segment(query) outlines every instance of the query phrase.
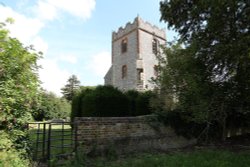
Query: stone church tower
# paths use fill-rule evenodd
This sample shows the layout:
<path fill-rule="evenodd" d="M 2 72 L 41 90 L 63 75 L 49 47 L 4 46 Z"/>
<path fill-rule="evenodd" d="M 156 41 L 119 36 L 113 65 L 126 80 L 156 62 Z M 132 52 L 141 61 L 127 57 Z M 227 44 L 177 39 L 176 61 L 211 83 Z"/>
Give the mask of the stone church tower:
<path fill-rule="evenodd" d="M 156 54 L 162 53 L 160 45 L 166 45 L 165 30 L 159 28 L 150 24 L 150 23 L 143 21 L 140 17 L 136 17 L 132 23 L 127 23 L 124 28 L 120 27 L 117 32 L 112 32 L 112 65 L 105 76 L 105 85 L 112 85 L 117 88 L 121 90 L 125 91 L 133 89 L 138 90 L 151 90 L 155 87 L 150 81 L 152 77 L 154 78 L 158 75 L 157 68 L 158 62 L 156 58 Z"/>

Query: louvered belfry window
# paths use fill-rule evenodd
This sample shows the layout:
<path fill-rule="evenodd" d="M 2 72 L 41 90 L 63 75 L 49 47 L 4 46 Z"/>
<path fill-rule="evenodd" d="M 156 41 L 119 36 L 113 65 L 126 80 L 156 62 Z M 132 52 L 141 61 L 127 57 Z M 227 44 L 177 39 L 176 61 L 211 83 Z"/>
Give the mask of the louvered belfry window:
<path fill-rule="evenodd" d="M 128 66 L 124 65 L 122 67 L 122 78 L 128 77 L 127 76 L 127 67 Z"/>

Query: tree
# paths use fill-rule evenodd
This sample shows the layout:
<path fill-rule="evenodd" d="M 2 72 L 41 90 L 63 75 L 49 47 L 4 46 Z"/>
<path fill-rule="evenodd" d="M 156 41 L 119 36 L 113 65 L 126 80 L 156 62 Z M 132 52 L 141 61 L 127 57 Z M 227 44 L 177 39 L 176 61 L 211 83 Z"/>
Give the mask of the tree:
<path fill-rule="evenodd" d="M 231 126 L 236 127 L 249 126 L 250 104 L 250 23 L 250 13 L 249 9 L 250 5 L 249 1 L 237 0 L 218 0 L 207 1 L 203 0 L 197 1 L 191 0 L 187 1 L 175 0 L 165 0 L 160 3 L 160 10 L 162 15 L 161 20 L 168 22 L 168 26 L 175 29 L 180 35 L 179 42 L 186 46 L 182 49 L 178 49 L 178 52 L 172 52 L 171 62 L 166 67 L 170 73 L 165 76 L 173 82 L 171 87 L 167 86 L 168 90 L 174 91 L 178 97 L 178 108 L 189 113 L 189 119 L 198 122 L 206 122 L 208 126 L 213 125 L 217 125 L 223 139 L 225 136 L 225 130 Z M 167 79 L 162 79 L 168 83 Z M 163 81 L 162 85 L 166 85 Z"/>
<path fill-rule="evenodd" d="M 37 89 L 39 85 L 37 73 L 38 66 L 37 66 L 36 62 L 40 55 L 36 54 L 32 48 L 33 47 L 24 47 L 17 39 L 8 37 L 8 31 L 4 29 L 4 25 L 3 22 L 0 26 L 0 89 L 0 96 L 1 122 L 4 122 L 4 127 L 2 124 L 2 129 L 9 128 L 20 128 L 27 118 L 31 118 L 29 115 L 32 109 L 33 102 L 37 97 Z"/>
<path fill-rule="evenodd" d="M 46 90 L 41 90 L 39 94 L 38 104 L 37 102 L 36 107 L 32 113 L 33 116 L 36 121 L 51 120 L 49 119 L 59 118 L 63 118 L 65 119 L 70 117 L 71 108 L 71 104 L 65 99 L 63 98 L 57 97 L 54 93 L 45 91 Z"/>
<path fill-rule="evenodd" d="M 29 47 L 24 47 L 21 42 L 14 38 L 9 37 L 9 32 L 5 28 L 5 23 L 0 23 L 0 123 L 0 136 L 1 140 L 0 147 L 0 158 L 4 157 L 8 159 L 1 159 L 0 165 L 6 166 L 10 165 L 17 166 L 24 166 L 23 161 L 19 158 L 23 158 L 19 155 L 25 155 L 26 153 L 25 149 L 27 149 L 27 138 L 25 130 L 25 124 L 32 119 L 31 113 L 34 105 L 37 98 L 37 92 L 39 85 L 38 77 L 37 72 L 38 67 L 36 63 L 41 54 L 36 54 L 31 46 Z M 16 158 L 14 161 L 10 159 L 12 155 Z M 11 23 L 11 18 L 7 20 Z"/>
<path fill-rule="evenodd" d="M 74 95 L 79 88 L 80 84 L 80 82 L 77 78 L 76 75 L 71 75 L 73 76 L 70 76 L 68 80 L 66 85 L 61 89 L 62 91 L 63 97 L 69 101 L 72 101 Z"/>
<path fill-rule="evenodd" d="M 155 112 L 159 114 L 159 118 L 169 125 L 175 128 L 176 133 L 187 137 L 198 136 L 205 127 L 207 122 L 212 122 L 211 118 L 208 114 L 210 101 L 208 99 L 212 96 L 209 96 L 210 90 L 206 82 L 204 82 L 204 74 L 202 68 L 202 64 L 198 61 L 192 57 L 193 53 L 191 49 L 188 50 L 182 47 L 178 42 L 177 44 L 171 44 L 166 47 L 164 51 L 166 57 L 159 60 L 160 64 L 159 69 L 160 74 L 156 81 L 160 88 L 160 93 L 157 98 L 151 100 L 151 105 L 154 109 Z"/>

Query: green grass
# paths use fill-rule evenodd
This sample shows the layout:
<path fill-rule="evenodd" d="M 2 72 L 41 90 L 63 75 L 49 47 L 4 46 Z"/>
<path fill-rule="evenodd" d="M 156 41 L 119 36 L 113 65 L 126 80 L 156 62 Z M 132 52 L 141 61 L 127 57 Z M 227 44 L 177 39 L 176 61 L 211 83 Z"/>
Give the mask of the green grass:
<path fill-rule="evenodd" d="M 250 167 L 250 151 L 238 152 L 232 152 L 220 150 L 204 150 L 202 151 L 194 151 L 186 153 L 182 152 L 178 153 L 164 154 L 147 154 L 133 155 L 133 156 L 108 162 L 107 160 L 103 159 L 96 159 L 88 162 L 87 160 L 80 160 L 80 162 L 74 161 L 75 162 L 68 165 L 69 166 L 82 167 L 86 166 L 101 167 Z"/>
<path fill-rule="evenodd" d="M 73 144 L 71 138 L 72 138 L 71 133 L 71 126 L 69 125 L 64 125 L 64 129 L 65 129 L 64 133 L 62 133 L 62 125 L 54 125 L 52 126 L 51 135 L 51 146 L 55 146 L 57 147 L 62 145 L 62 144 L 66 145 Z M 41 134 L 37 135 L 38 130 L 38 126 L 36 125 L 32 125 L 32 129 L 31 127 L 29 131 L 30 140 L 32 144 L 32 148 L 33 156 L 35 159 L 43 157 L 42 156 L 42 152 L 38 152 L 36 155 L 36 142 L 38 138 L 40 140 L 38 141 L 43 141 L 43 135 Z M 54 159 L 53 157 L 58 154 L 68 153 L 72 152 L 73 148 L 62 148 L 64 149 L 52 147 L 51 150 L 51 155 L 52 159 Z M 46 125 L 45 130 L 46 134 L 45 139 L 46 142 L 48 139 L 48 133 L 49 125 Z M 61 137 L 62 139 L 62 134 L 67 135 L 69 136 L 65 136 L 63 137 L 71 140 L 64 140 L 62 143 Z M 42 143 L 39 143 L 38 146 L 38 150 L 41 150 L 43 146 Z M 44 128 L 42 124 L 40 128 L 40 132 L 42 132 Z M 44 154 L 47 154 L 47 141 L 45 144 L 46 153 Z"/>

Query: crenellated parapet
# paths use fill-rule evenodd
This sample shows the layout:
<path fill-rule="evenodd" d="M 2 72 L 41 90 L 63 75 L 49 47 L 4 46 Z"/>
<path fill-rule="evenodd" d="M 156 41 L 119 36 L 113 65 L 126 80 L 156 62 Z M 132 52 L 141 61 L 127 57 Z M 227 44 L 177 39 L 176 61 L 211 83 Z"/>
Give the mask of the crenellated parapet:
<path fill-rule="evenodd" d="M 130 22 L 129 22 L 124 26 L 126 27 L 121 27 L 117 30 L 119 31 L 114 32 L 116 31 L 113 31 L 112 36 L 112 41 L 113 41 L 120 38 L 121 37 L 136 29 L 137 29 L 138 25 L 138 20 L 136 17 L 132 23 Z"/>
<path fill-rule="evenodd" d="M 161 29 L 154 25 L 153 25 L 150 23 L 143 20 L 138 16 L 139 17 L 136 17 L 132 23 L 130 22 L 129 22 L 124 26 L 126 27 L 120 27 L 117 31 L 113 31 L 112 36 L 112 41 L 114 41 L 120 38 L 133 31 L 137 29 L 140 29 L 148 32 L 152 34 L 156 34 L 163 39 L 165 39 L 166 36 L 165 31 L 164 29 Z"/>
<path fill-rule="evenodd" d="M 150 81 L 154 78 L 158 75 L 157 66 L 159 63 L 156 54 L 160 55 L 163 51 L 160 46 L 165 46 L 166 40 L 165 30 L 158 27 L 150 23 L 143 20 L 138 16 L 131 22 L 129 22 L 112 33 L 112 66 L 105 77 L 105 84 L 114 86 L 115 87 L 122 91 L 133 90 L 137 90 L 141 91 L 148 90 L 153 90 L 156 86 Z"/>
<path fill-rule="evenodd" d="M 157 26 L 150 23 L 141 19 L 140 17 L 137 17 L 138 23 L 138 28 L 148 32 L 152 34 L 156 34 L 157 36 L 163 38 L 161 39 L 165 39 L 166 38 L 165 29 L 161 29 L 157 27 Z"/>

